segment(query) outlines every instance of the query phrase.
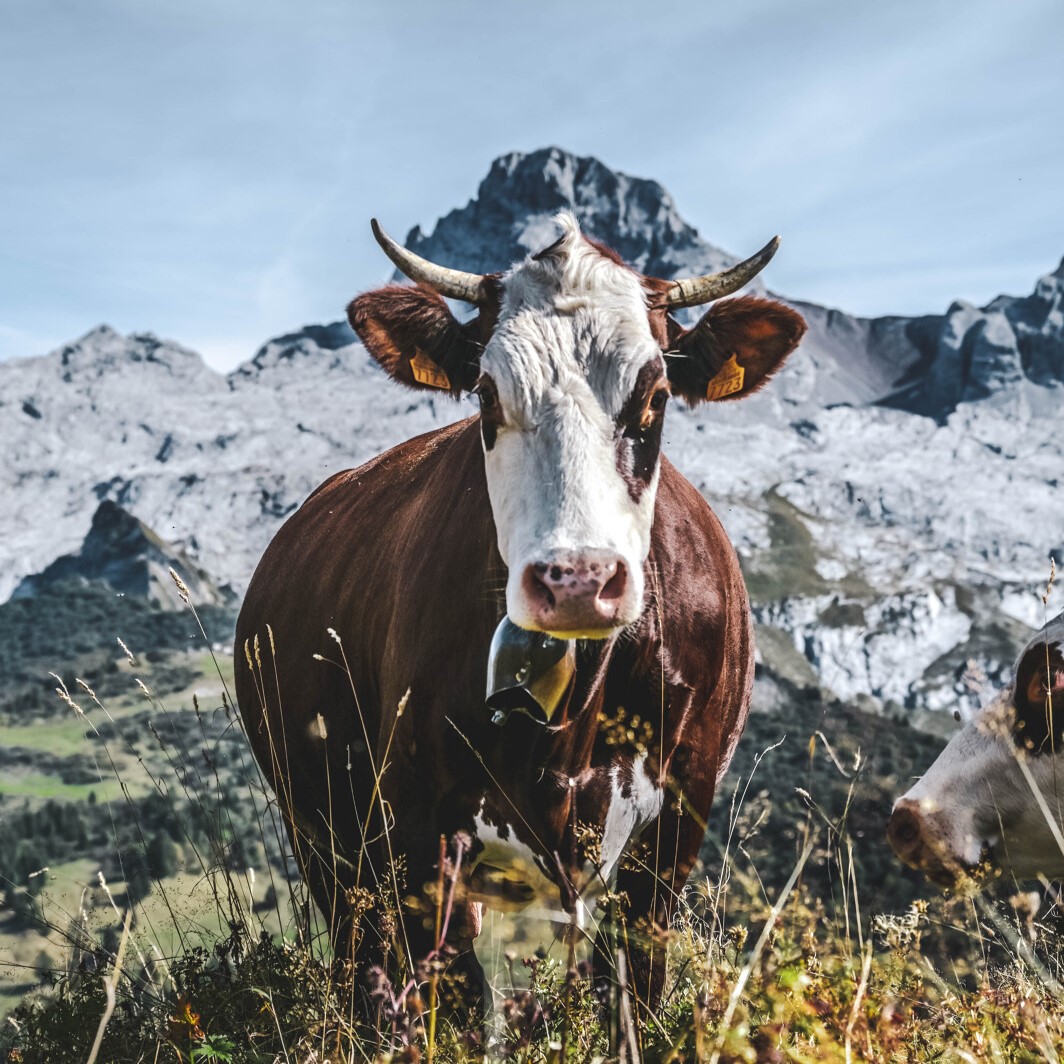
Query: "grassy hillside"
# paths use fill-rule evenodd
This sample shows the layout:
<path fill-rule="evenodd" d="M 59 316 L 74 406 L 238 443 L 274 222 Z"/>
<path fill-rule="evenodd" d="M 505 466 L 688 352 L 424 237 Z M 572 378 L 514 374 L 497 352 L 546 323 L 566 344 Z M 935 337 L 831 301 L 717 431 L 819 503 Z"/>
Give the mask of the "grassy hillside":
<path fill-rule="evenodd" d="M 129 680 L 121 675 L 124 656 L 116 640 L 120 639 L 156 668 L 152 674 L 160 694 L 187 686 L 193 675 L 175 650 L 204 651 L 205 644 L 194 618 L 188 613 L 161 610 L 142 600 L 116 594 L 104 585 L 73 582 L 46 587 L 36 596 L 0 604 L 0 721 L 5 727 L 27 723 L 40 718 L 65 716 L 65 708 L 54 696 L 55 681 L 51 674 L 58 672 L 70 687 L 79 676 L 102 698 L 128 696 Z M 210 639 L 228 642 L 235 618 L 231 611 L 207 606 L 199 613 Z"/>
<path fill-rule="evenodd" d="M 594 1060 L 609 1056 L 609 1030 L 581 967 L 572 968 L 562 934 L 547 956 L 527 958 L 519 926 L 500 921 L 494 933 L 534 991 L 504 994 L 493 1035 L 431 1007 L 431 962 L 420 969 L 429 982 L 412 991 L 396 973 L 379 984 L 380 1022 L 367 1030 L 355 1023 L 350 982 L 316 932 L 227 695 L 229 661 L 218 669 L 194 621 L 79 588 L 64 596 L 0 607 L 0 661 L 6 661 L 0 756 L 0 1008 L 11 1012 L 0 1032 L 0 1061 L 85 1061 L 114 994 L 99 1061 L 415 1060 L 430 1054 L 437 1061 L 480 1060 L 490 1037 L 495 1051 L 523 1061 Z M 823 697 L 804 680 L 761 670 L 758 702 L 773 709 L 753 715 L 714 810 L 702 855 L 669 938 L 672 957 L 665 1001 L 654 1016 L 641 1016 L 622 990 L 614 1024 L 627 1060 L 1052 1060 L 1064 1047 L 1064 1012 L 1052 924 L 1039 921 L 1039 899 L 1000 881 L 947 899 L 896 864 L 882 833 L 893 795 L 932 760 L 942 740 Z M 53 649 L 75 655 L 78 665 L 61 670 L 60 697 L 44 666 Z M 209 639 L 227 640 L 231 617 L 207 617 Z M 68 633 L 88 626 L 107 635 L 95 640 Z M 48 698 L 14 696 L 19 684 Z M 628 936 L 664 932 L 624 925 Z M 133 653 L 111 642 L 117 633 Z"/>

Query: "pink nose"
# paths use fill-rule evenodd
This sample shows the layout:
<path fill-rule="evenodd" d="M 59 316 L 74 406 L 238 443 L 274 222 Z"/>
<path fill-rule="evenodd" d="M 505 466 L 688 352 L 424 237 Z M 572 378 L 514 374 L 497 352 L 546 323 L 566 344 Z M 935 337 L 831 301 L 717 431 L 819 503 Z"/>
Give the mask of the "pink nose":
<path fill-rule="evenodd" d="M 523 575 L 522 588 L 535 623 L 544 630 L 556 632 L 580 632 L 613 627 L 625 622 L 618 619 L 629 585 L 627 566 L 613 552 L 589 549 L 557 556 L 528 565 Z"/>

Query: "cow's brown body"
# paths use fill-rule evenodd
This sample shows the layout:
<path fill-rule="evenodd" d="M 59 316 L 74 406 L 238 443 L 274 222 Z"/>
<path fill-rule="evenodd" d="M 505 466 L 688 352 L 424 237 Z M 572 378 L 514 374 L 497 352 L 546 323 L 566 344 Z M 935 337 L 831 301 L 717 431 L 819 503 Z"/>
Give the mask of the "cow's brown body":
<path fill-rule="evenodd" d="M 643 276 L 582 234 L 573 215 L 561 212 L 556 242 L 500 276 L 466 275 L 419 259 L 373 227 L 379 244 L 416 287 L 390 286 L 357 296 L 347 313 L 366 350 L 392 379 L 410 388 L 476 394 L 481 416 L 410 441 L 322 486 L 280 530 L 252 580 L 238 625 L 238 694 L 249 733 L 286 816 L 295 851 L 340 952 L 354 951 L 362 972 L 400 953 L 411 963 L 427 958 L 445 926 L 451 966 L 467 975 L 467 1003 L 480 1001 L 483 975 L 472 948 L 485 906 L 530 908 L 579 927 L 616 873 L 615 915 L 626 897 L 623 935 L 600 934 L 595 969 L 604 983 L 624 958 L 628 986 L 643 1005 L 654 1007 L 665 979 L 664 931 L 696 858 L 714 792 L 745 722 L 754 672 L 748 600 L 734 551 L 703 497 L 659 454 L 668 397 L 696 403 L 739 400 L 761 388 L 798 344 L 805 323 L 790 307 L 751 296 L 721 301 L 757 276 L 779 242 L 724 272 L 673 282 Z M 540 638 L 577 639 L 576 668 L 565 700 L 543 724 L 517 713 L 498 726 L 484 703 L 491 639 L 502 618 Z M 444 919 L 424 894 L 442 876 L 440 838 L 451 856 L 455 907 Z M 719 300 L 688 329 L 669 311 Z M 442 296 L 475 303 L 478 315 L 459 323 Z M 622 862 L 625 847 L 640 834 L 639 852 Z M 398 922 L 381 897 L 400 906 Z M 402 891 L 388 876 L 402 869 Z M 515 685 L 531 678 L 517 666 Z"/>
<path fill-rule="evenodd" d="M 340 473 L 321 486 L 280 530 L 255 572 L 237 626 L 237 692 L 251 742 L 283 805 L 295 811 L 294 844 L 319 906 L 330 918 L 339 945 L 348 935 L 346 892 L 360 867 L 362 885 L 374 885 L 395 858 L 405 862 L 408 895 L 436 880 L 440 835 L 453 841 L 462 831 L 475 840 L 463 867 L 476 859 L 475 817 L 506 826 L 537 855 L 564 898 L 583 849 L 573 838 L 573 824 L 603 828 L 611 793 L 611 767 L 620 765 L 621 780 L 640 750 L 603 721 L 638 716 L 649 725 L 646 766 L 666 789 L 662 812 L 642 833 L 644 857 L 618 873 L 618 890 L 628 895 L 629 977 L 643 1001 L 658 997 L 664 974 L 663 950 L 640 931 L 666 926 L 700 848 L 713 794 L 746 721 L 753 674 L 753 646 L 748 601 L 736 556 L 719 522 L 699 493 L 663 458 L 646 573 L 647 599 L 640 621 L 607 640 L 580 642 L 574 694 L 548 728 L 516 714 L 500 728 L 483 704 L 490 637 L 504 612 L 504 578 L 487 491 L 478 418 L 408 441 L 356 470 Z M 464 965 L 476 971 L 470 945 L 478 920 L 454 916 L 448 933 Z M 409 948 L 415 959 L 430 952 L 433 932 L 418 913 L 405 920 Z M 358 939 L 367 963 L 380 954 L 379 928 L 369 927 Z M 376 776 L 388 807 L 387 834 L 370 806 Z M 259 638 L 261 668 L 248 668 L 241 648 Z"/>

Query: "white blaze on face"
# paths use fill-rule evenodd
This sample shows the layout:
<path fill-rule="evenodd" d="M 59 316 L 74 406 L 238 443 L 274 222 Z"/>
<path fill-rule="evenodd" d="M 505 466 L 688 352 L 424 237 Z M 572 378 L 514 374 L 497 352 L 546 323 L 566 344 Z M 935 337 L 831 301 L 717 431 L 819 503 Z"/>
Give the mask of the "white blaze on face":
<path fill-rule="evenodd" d="M 932 874 L 972 868 L 984 854 L 996 865 L 1021 878 L 1042 875 L 1052 878 L 1064 876 L 1064 750 L 1054 749 L 1056 743 L 1048 739 L 1033 750 L 1024 748 L 1022 729 L 1016 739 L 1017 703 L 1024 695 L 1013 685 L 1004 691 L 953 737 L 923 777 L 896 802 L 887 834 L 901 859 Z M 1064 652 L 1064 629 L 1056 640 L 1051 625 L 1021 654 L 1021 663 L 1033 653 L 1037 683 L 1039 661 L 1046 653 Z"/>
<path fill-rule="evenodd" d="M 560 216 L 564 236 L 550 251 L 524 263 L 507 276 L 499 321 L 481 359 L 481 370 L 496 392 L 497 425 L 485 439 L 485 469 L 501 555 L 509 570 L 506 598 L 509 617 L 519 626 L 564 635 L 601 636 L 638 618 L 643 604 L 643 563 L 648 555 L 658 474 L 656 450 L 652 472 L 635 489 L 621 470 L 618 455 L 618 418 L 638 383 L 659 377 L 665 388 L 663 356 L 650 331 L 645 294 L 639 276 L 601 254 L 584 240 L 571 215 Z"/>

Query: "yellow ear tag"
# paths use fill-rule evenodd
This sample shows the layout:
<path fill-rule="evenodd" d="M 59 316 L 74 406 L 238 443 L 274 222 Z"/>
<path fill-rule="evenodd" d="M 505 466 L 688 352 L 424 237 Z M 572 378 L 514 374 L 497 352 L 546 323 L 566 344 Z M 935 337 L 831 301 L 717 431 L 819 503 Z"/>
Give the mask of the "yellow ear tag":
<path fill-rule="evenodd" d="M 419 383 L 441 389 L 450 390 L 451 386 L 449 379 L 445 371 L 427 356 L 420 348 L 416 348 L 414 357 L 410 362 L 410 367 L 415 380 Z"/>
<path fill-rule="evenodd" d="M 736 355 L 733 353 L 707 385 L 706 398 L 710 400 L 717 400 L 742 390 L 744 382 L 745 372 L 744 368 L 738 364 Z"/>

